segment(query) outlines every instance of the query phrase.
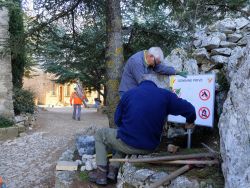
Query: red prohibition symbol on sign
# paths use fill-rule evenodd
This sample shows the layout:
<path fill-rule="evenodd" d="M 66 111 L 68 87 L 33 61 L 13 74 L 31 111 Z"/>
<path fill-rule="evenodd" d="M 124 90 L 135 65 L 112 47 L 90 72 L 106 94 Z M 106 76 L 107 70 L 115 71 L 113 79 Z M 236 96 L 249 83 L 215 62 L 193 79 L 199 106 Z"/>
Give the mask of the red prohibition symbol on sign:
<path fill-rule="evenodd" d="M 200 118 L 205 119 L 209 118 L 210 114 L 210 110 L 206 107 L 201 107 L 199 110 L 199 114 Z"/>
<path fill-rule="evenodd" d="M 209 90 L 205 89 L 203 89 L 199 92 L 199 96 L 201 100 L 205 101 L 209 99 L 210 98 L 210 94 Z"/>

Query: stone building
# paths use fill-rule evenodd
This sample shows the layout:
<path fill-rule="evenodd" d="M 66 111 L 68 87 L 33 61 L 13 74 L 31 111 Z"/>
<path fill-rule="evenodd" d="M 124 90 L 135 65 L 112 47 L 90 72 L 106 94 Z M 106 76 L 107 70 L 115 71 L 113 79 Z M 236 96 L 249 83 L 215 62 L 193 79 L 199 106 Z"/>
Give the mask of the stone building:
<path fill-rule="evenodd" d="M 44 105 L 49 107 L 60 106 L 69 106 L 70 104 L 70 96 L 71 94 L 74 90 L 74 84 L 69 83 L 63 84 L 59 84 L 54 81 L 56 79 L 55 75 L 43 72 L 43 71 L 39 69 L 34 69 L 36 70 L 32 73 L 31 78 L 24 78 L 24 81 L 23 88 L 31 91 L 35 93 L 35 103 L 38 105 Z M 98 98 L 98 94 L 95 90 L 91 92 L 85 92 L 90 104 L 94 104 L 94 98 Z"/>
<path fill-rule="evenodd" d="M 7 41 L 9 37 L 8 31 L 9 27 L 9 21 L 8 10 L 5 8 L 0 8 L 0 68 L 0 115 L 11 119 L 14 117 L 13 102 L 12 98 L 13 92 L 12 76 L 11 65 L 11 57 L 9 53 L 8 52 L 7 45 Z"/>

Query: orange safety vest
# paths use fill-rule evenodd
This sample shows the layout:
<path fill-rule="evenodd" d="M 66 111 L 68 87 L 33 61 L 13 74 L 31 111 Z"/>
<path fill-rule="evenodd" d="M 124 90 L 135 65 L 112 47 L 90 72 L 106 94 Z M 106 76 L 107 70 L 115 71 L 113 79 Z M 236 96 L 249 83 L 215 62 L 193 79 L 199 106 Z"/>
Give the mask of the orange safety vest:
<path fill-rule="evenodd" d="M 73 92 L 71 95 L 70 99 L 70 103 L 72 106 L 72 101 L 73 99 L 73 104 L 82 104 L 84 99 L 87 97 L 83 96 L 82 99 L 78 96 L 76 92 Z"/>

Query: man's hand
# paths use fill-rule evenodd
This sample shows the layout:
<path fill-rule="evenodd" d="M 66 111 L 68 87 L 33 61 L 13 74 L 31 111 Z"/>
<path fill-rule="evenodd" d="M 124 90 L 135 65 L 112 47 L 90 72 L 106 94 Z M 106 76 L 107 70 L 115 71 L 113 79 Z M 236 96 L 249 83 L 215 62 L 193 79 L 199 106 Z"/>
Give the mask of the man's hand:
<path fill-rule="evenodd" d="M 185 125 L 185 129 L 193 129 L 195 127 L 194 123 L 186 123 Z"/>
<path fill-rule="evenodd" d="M 186 71 L 178 71 L 177 70 L 176 75 L 179 75 L 185 78 L 187 78 L 188 72 Z"/>

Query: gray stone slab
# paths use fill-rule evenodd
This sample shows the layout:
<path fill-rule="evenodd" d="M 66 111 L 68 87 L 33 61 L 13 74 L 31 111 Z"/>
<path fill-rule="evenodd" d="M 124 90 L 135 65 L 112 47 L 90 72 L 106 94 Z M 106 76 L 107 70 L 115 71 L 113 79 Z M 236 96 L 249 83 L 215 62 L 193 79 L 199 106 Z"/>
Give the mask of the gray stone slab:
<path fill-rule="evenodd" d="M 58 161 L 56 166 L 56 170 L 59 171 L 76 171 L 78 167 L 78 163 L 77 162 L 69 161 Z"/>

